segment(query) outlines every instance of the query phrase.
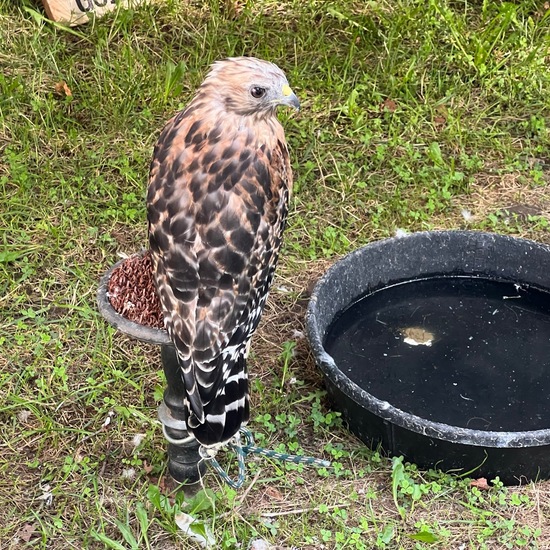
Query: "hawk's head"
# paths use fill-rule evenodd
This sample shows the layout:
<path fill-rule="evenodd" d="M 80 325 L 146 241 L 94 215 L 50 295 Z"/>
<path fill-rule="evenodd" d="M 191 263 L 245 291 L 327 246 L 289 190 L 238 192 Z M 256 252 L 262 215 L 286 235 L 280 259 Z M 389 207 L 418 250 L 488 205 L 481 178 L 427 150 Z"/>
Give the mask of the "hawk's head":
<path fill-rule="evenodd" d="M 215 62 L 212 66 L 201 88 L 207 94 L 212 95 L 223 104 L 224 109 L 242 115 L 273 115 L 278 105 L 286 105 L 299 109 L 300 105 L 299 100 L 290 87 L 285 75 L 279 67 L 272 63 L 251 57 L 237 57 Z"/>

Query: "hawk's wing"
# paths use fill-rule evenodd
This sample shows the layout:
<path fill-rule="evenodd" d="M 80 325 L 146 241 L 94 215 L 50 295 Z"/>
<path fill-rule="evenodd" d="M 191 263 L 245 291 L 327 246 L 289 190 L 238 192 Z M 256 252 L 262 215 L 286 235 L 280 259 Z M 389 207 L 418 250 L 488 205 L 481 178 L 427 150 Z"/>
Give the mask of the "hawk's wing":
<path fill-rule="evenodd" d="M 178 352 L 191 415 L 188 421 L 190 428 L 212 420 L 224 425 L 228 405 L 240 400 L 244 408 L 243 382 L 230 371 L 243 352 L 243 348 L 257 326 L 274 271 L 286 216 L 291 177 L 288 153 L 282 130 L 274 148 L 269 151 L 265 144 L 254 148 L 251 132 L 244 130 L 235 134 L 235 138 L 228 142 L 217 127 L 206 133 L 199 121 L 194 121 L 191 108 L 171 120 L 164 129 L 156 146 L 151 169 L 148 193 L 148 213 L 151 251 L 156 268 L 157 286 L 165 317 L 165 324 Z M 245 393 L 247 392 L 245 371 L 243 372 Z"/>

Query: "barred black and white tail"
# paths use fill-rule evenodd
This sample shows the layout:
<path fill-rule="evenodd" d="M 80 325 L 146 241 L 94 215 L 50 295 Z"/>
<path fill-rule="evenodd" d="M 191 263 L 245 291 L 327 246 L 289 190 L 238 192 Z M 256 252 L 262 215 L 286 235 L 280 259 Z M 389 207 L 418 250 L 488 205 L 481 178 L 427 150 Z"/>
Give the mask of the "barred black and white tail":
<path fill-rule="evenodd" d="M 216 368 L 220 369 L 227 378 L 214 397 L 210 397 L 205 389 L 201 387 L 197 390 L 201 399 L 200 404 L 186 396 L 185 405 L 188 413 L 187 418 L 188 431 L 205 447 L 216 447 L 228 442 L 249 420 L 249 405 L 248 380 L 245 356 L 240 356 L 235 360 L 230 358 L 228 363 L 223 363 L 224 357 L 222 356 Z"/>

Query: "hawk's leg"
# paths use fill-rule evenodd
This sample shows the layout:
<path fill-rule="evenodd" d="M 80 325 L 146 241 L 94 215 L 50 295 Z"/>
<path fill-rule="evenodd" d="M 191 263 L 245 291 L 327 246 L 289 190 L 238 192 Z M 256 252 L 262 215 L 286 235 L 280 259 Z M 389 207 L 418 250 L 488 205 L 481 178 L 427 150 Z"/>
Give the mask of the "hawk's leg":
<path fill-rule="evenodd" d="M 168 466 L 170 474 L 176 481 L 189 484 L 197 483 L 204 473 L 206 466 L 199 453 L 199 443 L 186 431 L 185 415 L 183 402 L 184 398 L 184 387 L 174 346 L 165 344 L 161 348 L 161 356 L 163 368 L 167 382 L 167 387 L 164 393 L 164 398 L 159 408 L 158 415 L 163 425 L 164 434 L 168 442 Z"/>

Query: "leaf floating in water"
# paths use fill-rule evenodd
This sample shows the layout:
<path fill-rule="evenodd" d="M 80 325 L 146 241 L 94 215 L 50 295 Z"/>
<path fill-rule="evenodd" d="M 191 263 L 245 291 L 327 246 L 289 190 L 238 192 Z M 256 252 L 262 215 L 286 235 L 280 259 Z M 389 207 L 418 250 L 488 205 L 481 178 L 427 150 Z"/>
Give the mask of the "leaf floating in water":
<path fill-rule="evenodd" d="M 404 337 L 404 342 L 410 345 L 415 346 L 422 345 L 427 346 L 431 346 L 434 340 L 434 334 L 420 327 L 406 327 L 408 328 L 401 329 L 401 333 Z"/>

